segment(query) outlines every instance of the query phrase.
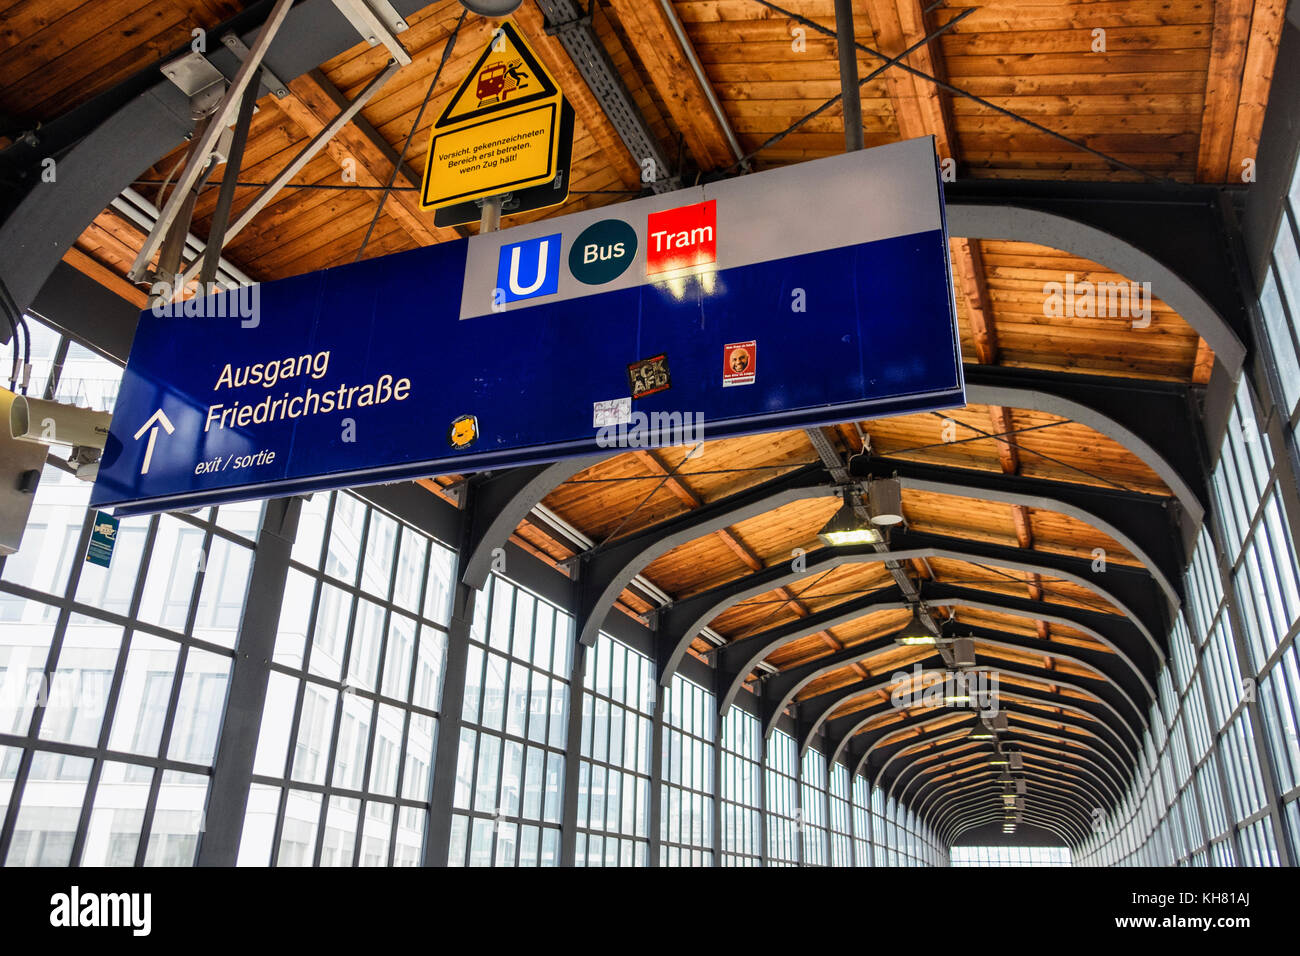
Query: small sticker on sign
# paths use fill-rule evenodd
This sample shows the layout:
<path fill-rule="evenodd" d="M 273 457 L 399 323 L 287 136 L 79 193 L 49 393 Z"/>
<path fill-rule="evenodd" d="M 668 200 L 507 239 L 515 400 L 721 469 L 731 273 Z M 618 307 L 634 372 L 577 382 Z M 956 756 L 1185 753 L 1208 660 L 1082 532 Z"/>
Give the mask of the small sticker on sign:
<path fill-rule="evenodd" d="M 723 346 L 723 387 L 750 385 L 754 383 L 756 375 L 756 340 L 729 344 Z"/>
<path fill-rule="evenodd" d="M 665 353 L 628 365 L 628 377 L 631 390 L 631 399 L 638 399 L 670 388 L 671 382 Z"/>
<path fill-rule="evenodd" d="M 616 399 L 597 402 L 593 403 L 593 427 L 599 428 L 630 423 L 631 419 L 631 397 L 625 397 Z"/>

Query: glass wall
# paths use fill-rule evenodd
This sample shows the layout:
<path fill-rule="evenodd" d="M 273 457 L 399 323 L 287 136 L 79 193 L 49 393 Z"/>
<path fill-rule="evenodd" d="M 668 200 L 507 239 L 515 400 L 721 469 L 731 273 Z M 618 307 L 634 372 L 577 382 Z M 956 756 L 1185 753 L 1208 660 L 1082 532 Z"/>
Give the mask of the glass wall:
<path fill-rule="evenodd" d="M 828 861 L 827 818 L 827 769 L 825 756 L 811 746 L 804 753 L 801 764 L 802 862 L 804 866 L 826 866 Z"/>
<path fill-rule="evenodd" d="M 713 828 L 713 748 L 715 740 L 716 706 L 714 695 L 678 674 L 672 678 L 665 702 L 662 759 L 661 841 L 660 865 L 668 866 L 707 866 L 712 864 Z"/>
<path fill-rule="evenodd" d="M 1298 798 L 1289 762 L 1296 751 L 1295 684 L 1289 684 L 1288 664 L 1294 670 L 1294 633 L 1300 617 L 1300 574 L 1279 491 L 1276 464 L 1258 421 L 1247 382 L 1243 379 L 1236 396 L 1221 455 L 1212 477 L 1217 522 L 1230 559 L 1217 553 L 1209 530 L 1202 531 L 1185 578 L 1188 600 L 1170 635 L 1170 662 L 1159 680 L 1159 709 L 1153 710 L 1142 762 L 1124 814 L 1103 825 L 1079 857 L 1087 863 L 1153 865 L 1277 865 L 1280 857 L 1269 805 L 1264 765 L 1253 713 L 1259 713 L 1284 805 L 1280 817 L 1283 827 L 1294 827 L 1295 815 L 1286 808 Z M 1235 606 L 1224 588 L 1220 562 L 1242 601 Z M 1300 833 L 1291 829 L 1293 845 Z"/>
<path fill-rule="evenodd" d="M 851 836 L 851 816 L 849 772 L 843 764 L 838 762 L 832 767 L 829 796 L 831 847 L 831 864 L 838 867 L 854 866 L 853 854 L 854 848 Z M 865 859 L 861 865 L 868 865 Z"/>
<path fill-rule="evenodd" d="M 123 520 L 108 569 L 83 560 L 95 513 L 87 508 L 91 487 L 52 456 L 44 469 L 20 551 L 0 561 L 0 809 L 0 854 L 5 865 L 191 865 L 202 830 L 208 790 L 262 503 Z M 29 393 L 111 412 L 121 374 L 117 366 L 31 319 L 34 371 Z"/>
<path fill-rule="evenodd" d="M 575 860 L 578 865 L 647 866 L 649 861 L 649 814 L 655 681 L 651 659 L 601 632 L 589 656 L 584 681 L 577 820 L 578 828 Z"/>
<path fill-rule="evenodd" d="M 765 808 L 767 820 L 766 840 L 767 866 L 798 865 L 798 836 L 802 820 L 799 808 L 799 769 L 798 746 L 793 737 L 778 729 L 768 738 L 766 751 L 767 761 L 764 769 L 765 789 Z"/>
<path fill-rule="evenodd" d="M 1071 852 L 1068 847 L 986 846 L 960 846 L 951 848 L 951 865 L 955 867 L 1026 866 L 1072 866 Z"/>
<path fill-rule="evenodd" d="M 304 502 L 288 574 L 239 858 L 240 865 L 419 865 L 427 825 L 454 567 L 454 553 L 349 493 L 319 494 Z"/>
<path fill-rule="evenodd" d="M 541 598 L 495 574 L 476 600 L 470 636 L 454 797 L 449 860 L 453 865 L 558 866 L 573 633 L 573 618 Z"/>
<path fill-rule="evenodd" d="M 734 705 L 723 718 L 722 788 L 723 838 L 723 866 L 761 866 L 762 815 L 761 810 L 762 762 L 762 733 L 760 719 Z"/>

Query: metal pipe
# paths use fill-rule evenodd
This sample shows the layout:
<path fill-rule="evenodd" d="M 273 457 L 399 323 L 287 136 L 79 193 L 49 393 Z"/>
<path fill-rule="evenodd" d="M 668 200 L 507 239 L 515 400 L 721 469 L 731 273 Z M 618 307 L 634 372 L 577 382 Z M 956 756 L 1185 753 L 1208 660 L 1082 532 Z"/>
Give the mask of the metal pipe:
<path fill-rule="evenodd" d="M 262 26 L 248 56 L 241 65 L 207 126 L 195 132 L 190 158 L 178 179 L 174 190 L 161 211 L 159 218 L 132 265 L 127 277 L 132 281 L 140 281 L 144 276 L 150 260 L 180 212 L 182 205 L 207 167 L 208 160 L 232 110 L 242 96 L 245 89 L 257 73 L 261 62 L 292 5 L 292 0 L 277 0 L 276 5 Z"/>
<path fill-rule="evenodd" d="M 846 148 L 849 152 L 863 149 L 863 131 L 858 72 L 856 38 L 853 15 L 852 0 L 835 0 L 835 11 L 837 31 L 837 41 L 842 97 L 842 107 Z"/>
<path fill-rule="evenodd" d="M 480 234 L 499 231 L 504 196 L 499 195 L 487 197 L 483 200 L 481 208 Z"/>
<path fill-rule="evenodd" d="M 241 100 L 225 170 L 211 224 L 207 245 L 203 255 L 199 278 L 202 289 L 207 289 L 217 275 L 240 170 L 256 101 L 259 94 L 259 83 L 253 82 L 248 85 Z"/>
<path fill-rule="evenodd" d="M 660 0 L 660 5 L 680 44 L 696 79 L 702 88 L 713 112 L 724 132 L 736 160 L 742 160 L 745 155 L 717 98 L 712 85 L 705 73 L 686 34 L 673 8 L 671 0 Z"/>

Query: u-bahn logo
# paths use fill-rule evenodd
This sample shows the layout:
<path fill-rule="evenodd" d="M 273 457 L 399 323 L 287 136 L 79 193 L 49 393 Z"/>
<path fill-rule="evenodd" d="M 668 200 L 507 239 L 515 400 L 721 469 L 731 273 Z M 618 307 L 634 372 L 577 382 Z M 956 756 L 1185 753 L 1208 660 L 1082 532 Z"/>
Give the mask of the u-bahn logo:
<path fill-rule="evenodd" d="M 558 288 L 561 233 L 504 245 L 500 249 L 497 276 L 497 294 L 500 301 L 509 302 L 554 294 Z"/>

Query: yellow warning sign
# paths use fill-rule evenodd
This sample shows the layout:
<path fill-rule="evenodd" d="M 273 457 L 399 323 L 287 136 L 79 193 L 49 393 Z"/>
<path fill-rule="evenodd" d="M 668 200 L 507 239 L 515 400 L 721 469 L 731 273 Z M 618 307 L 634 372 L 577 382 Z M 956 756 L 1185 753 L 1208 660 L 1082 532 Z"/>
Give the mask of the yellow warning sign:
<path fill-rule="evenodd" d="M 559 175 L 562 94 L 557 84 L 511 21 L 504 21 L 498 29 L 433 126 L 426 163 L 421 202 L 423 208 L 441 207 L 548 183 Z"/>
<path fill-rule="evenodd" d="M 486 119 L 433 134 L 430 147 L 424 195 L 424 206 L 439 206 L 502 193 L 551 180 L 555 175 L 555 157 L 558 125 L 558 103 L 548 103 L 530 107 L 504 116 Z"/>

